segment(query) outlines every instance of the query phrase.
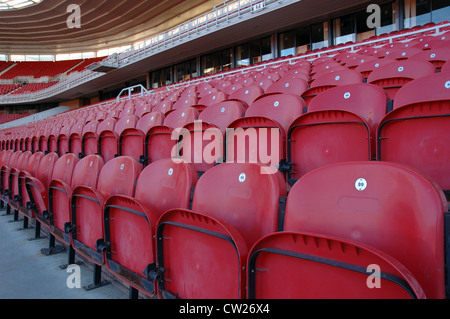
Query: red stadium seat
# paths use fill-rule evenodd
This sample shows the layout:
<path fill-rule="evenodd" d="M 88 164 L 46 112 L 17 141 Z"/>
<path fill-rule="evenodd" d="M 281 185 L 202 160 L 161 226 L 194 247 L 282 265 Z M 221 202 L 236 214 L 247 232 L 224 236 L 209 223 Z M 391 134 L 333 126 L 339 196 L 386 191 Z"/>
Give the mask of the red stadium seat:
<path fill-rule="evenodd" d="M 101 267 L 105 264 L 104 253 L 97 251 L 97 241 L 103 239 L 104 230 L 103 223 L 103 213 L 106 201 L 109 196 L 116 195 L 134 196 L 136 182 L 141 170 L 141 165 L 131 157 L 118 157 L 111 160 L 104 165 L 99 175 L 97 185 L 93 187 L 84 185 L 77 186 L 73 191 L 71 201 L 72 210 L 71 215 L 71 225 L 65 225 L 70 230 L 72 242 L 71 244 L 76 252 L 93 263 L 95 268 L 93 283 L 84 289 L 89 290 L 103 286 L 106 282 L 101 282 Z"/>
<path fill-rule="evenodd" d="M 19 173 L 24 170 L 25 170 L 32 155 L 31 151 L 24 151 L 20 156 L 15 167 L 11 168 L 9 176 L 9 187 L 7 193 L 8 198 L 4 202 L 10 206 L 14 211 L 18 213 L 18 204 L 15 197 L 19 195 Z"/>
<path fill-rule="evenodd" d="M 450 124 L 450 74 L 443 72 L 412 81 L 403 87 L 398 93 L 394 102 L 394 110 L 383 119 L 378 130 L 378 160 L 403 163 L 416 168 L 433 178 L 446 192 L 450 200 L 450 141 L 448 131 Z"/>
<path fill-rule="evenodd" d="M 425 295 L 421 287 L 407 269 L 395 259 L 383 252 L 359 243 L 337 239 L 327 236 L 304 234 L 296 232 L 282 232 L 269 235 L 257 242 L 249 253 L 248 264 L 248 299 L 255 299 L 400 299 L 424 299 Z M 372 269 L 379 271 L 380 277 L 375 274 Z"/>
<path fill-rule="evenodd" d="M 144 151 L 145 151 L 143 159 L 144 165 L 146 165 L 157 160 L 167 158 L 177 157 L 177 154 L 173 154 L 173 152 L 176 148 L 177 142 L 178 144 L 179 133 L 183 126 L 198 119 L 199 113 L 194 107 L 187 107 L 183 108 L 180 108 L 168 114 L 164 121 L 163 125 L 155 126 L 149 130 L 146 136 L 144 144 Z"/>
<path fill-rule="evenodd" d="M 362 75 L 354 70 L 348 70 L 339 70 L 335 72 L 327 72 L 322 76 L 314 80 L 311 84 L 310 88 L 302 94 L 302 97 L 308 105 L 312 98 L 324 91 L 333 87 L 345 85 L 358 83 L 362 83 Z"/>
<path fill-rule="evenodd" d="M 160 112 L 152 112 L 146 114 L 141 118 L 138 121 L 135 128 L 127 128 L 123 130 L 119 137 L 118 146 L 118 152 L 119 156 L 130 156 L 139 161 L 142 156 L 144 156 L 144 143 L 146 135 L 152 127 L 159 126 L 163 124 L 165 116 Z"/>
<path fill-rule="evenodd" d="M 395 100 L 395 95 L 401 87 L 410 81 L 418 78 L 433 74 L 435 71 L 435 67 L 429 62 L 409 59 L 402 61 L 397 61 L 383 66 L 373 71 L 369 76 L 366 82 L 372 84 L 382 87 L 387 92 L 391 100 Z"/>
<path fill-rule="evenodd" d="M 157 229 L 157 252 L 158 256 L 156 273 L 160 278 L 158 288 L 161 297 L 199 298 L 220 298 L 233 299 L 245 297 L 245 261 L 248 249 L 260 238 L 279 229 L 279 207 L 280 199 L 286 196 L 286 186 L 280 174 L 263 174 L 269 172 L 266 166 L 257 164 L 235 164 L 225 163 L 209 169 L 199 180 L 196 186 L 191 210 L 174 209 L 162 214 Z M 177 258 L 182 251 L 185 258 Z M 197 265 L 194 268 L 188 265 Z"/>
<path fill-rule="evenodd" d="M 75 252 L 71 244 L 71 235 L 70 231 L 71 219 L 71 199 L 73 190 L 78 186 L 84 185 L 90 187 L 96 187 L 99 174 L 104 165 L 103 159 L 98 155 L 89 155 L 78 161 L 72 157 L 73 161 L 64 165 L 65 162 L 57 163 L 65 166 L 60 175 L 58 167 L 55 167 L 54 177 L 49 186 L 49 204 L 48 217 L 51 236 L 57 240 L 69 246 L 68 261 L 68 265 L 75 263 Z M 43 251 L 46 254 L 52 254 L 59 251 L 50 244 L 50 249 Z M 69 177 L 70 171 L 74 163 L 76 163 L 71 177 Z"/>
<path fill-rule="evenodd" d="M 59 158 L 59 156 L 53 152 L 47 154 L 42 158 L 36 171 L 36 176 L 25 176 L 24 182 L 29 201 L 26 205 L 28 212 L 28 218 L 36 218 L 36 237 L 40 237 L 40 232 L 41 224 L 48 228 L 48 223 L 44 216 L 48 211 L 48 188 L 51 181 L 55 165 Z"/>
<path fill-rule="evenodd" d="M 116 118 L 108 118 L 99 124 L 97 131 L 98 154 L 102 156 L 105 162 L 107 162 L 115 157 L 118 153 L 118 136 L 115 130 L 115 128 L 118 122 Z"/>
<path fill-rule="evenodd" d="M 372 247 L 389 255 L 400 262 L 410 271 L 424 291 L 426 297 L 432 299 L 445 298 L 444 223 L 444 215 L 447 211 L 447 206 L 441 189 L 429 178 L 417 171 L 399 164 L 375 161 L 370 162 L 349 162 L 329 165 L 311 172 L 302 177 L 292 188 L 287 199 L 284 231 L 318 234 L 327 237 L 332 237 Z"/>
<path fill-rule="evenodd" d="M 245 117 L 234 121 L 230 124 L 225 137 L 225 150 L 226 162 L 243 163 L 263 163 L 269 165 L 276 170 L 281 160 L 286 158 L 286 135 L 292 121 L 301 115 L 305 106 L 304 101 L 298 96 L 291 94 L 268 94 L 255 101 L 247 111 Z"/>
<path fill-rule="evenodd" d="M 154 238 L 158 219 L 167 209 L 178 208 L 190 208 L 191 190 L 197 182 L 197 174 L 191 165 L 180 161 L 176 162 L 171 159 L 164 159 L 159 161 L 152 163 L 143 170 L 138 178 L 134 197 L 116 195 L 109 197 L 105 204 L 104 219 L 104 244 L 99 246 L 105 250 L 106 264 L 109 271 L 118 278 L 128 284 L 131 288 L 150 296 L 156 295 L 156 280 L 149 280 L 144 274 L 144 270 L 148 273 L 156 262 L 156 256 L 153 237 Z"/>
<path fill-rule="evenodd" d="M 29 219 L 35 218 L 33 212 L 29 212 L 27 207 L 30 200 L 27 192 L 26 187 L 25 178 L 28 176 L 36 176 L 40 163 L 44 155 L 42 152 L 35 152 L 30 158 L 25 169 L 18 172 L 17 182 L 18 186 L 18 195 L 14 197 L 14 201 L 20 214 L 24 216 L 24 228 L 27 228 Z M 40 234 L 36 234 L 38 238 Z M 35 230 L 38 231 L 38 229 Z"/>

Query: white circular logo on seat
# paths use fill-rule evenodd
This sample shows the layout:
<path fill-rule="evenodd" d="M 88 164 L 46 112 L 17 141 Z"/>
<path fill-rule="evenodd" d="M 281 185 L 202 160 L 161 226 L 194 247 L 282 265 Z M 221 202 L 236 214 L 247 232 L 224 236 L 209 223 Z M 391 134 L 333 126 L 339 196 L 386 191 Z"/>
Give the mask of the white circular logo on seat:
<path fill-rule="evenodd" d="M 350 92 L 346 92 L 344 95 L 345 100 L 346 99 L 349 99 L 351 96 Z"/>
<path fill-rule="evenodd" d="M 355 183 L 355 188 L 359 191 L 364 191 L 367 187 L 367 181 L 363 178 L 359 178 Z"/>
<path fill-rule="evenodd" d="M 173 168 L 170 168 L 168 172 L 169 177 L 170 176 L 173 175 L 173 171 L 174 173 Z"/>
<path fill-rule="evenodd" d="M 448 81 L 445 83 L 445 86 L 448 90 L 450 87 L 450 81 Z"/>
<path fill-rule="evenodd" d="M 120 167 L 121 170 L 123 170 L 125 165 L 123 163 Z"/>
<path fill-rule="evenodd" d="M 404 70 L 404 66 L 403 68 L 402 66 L 398 68 L 398 72 L 402 72 Z"/>
<path fill-rule="evenodd" d="M 244 173 L 240 174 L 239 178 L 239 182 L 242 183 L 246 180 L 246 175 L 247 174 Z"/>
<path fill-rule="evenodd" d="M 274 107 L 278 107 L 279 105 L 279 101 L 277 101 L 274 103 Z"/>

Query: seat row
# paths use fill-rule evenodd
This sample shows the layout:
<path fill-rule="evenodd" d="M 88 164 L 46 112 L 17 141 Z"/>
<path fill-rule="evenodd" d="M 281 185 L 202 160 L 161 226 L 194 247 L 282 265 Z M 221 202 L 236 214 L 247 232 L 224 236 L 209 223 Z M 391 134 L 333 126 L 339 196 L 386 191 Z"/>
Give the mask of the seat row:
<path fill-rule="evenodd" d="M 202 299 L 209 298 L 257 298 L 446 298 L 445 276 L 446 272 L 445 238 L 450 238 L 444 224 L 450 221 L 445 198 L 439 186 L 420 172 L 400 164 L 384 162 L 348 162 L 328 165 L 304 175 L 289 192 L 280 173 L 270 174 L 267 166 L 260 164 L 224 163 L 211 168 L 198 179 L 195 169 L 189 163 L 167 159 L 157 161 L 144 168 L 131 157 L 122 156 L 105 163 L 99 155 L 90 155 L 80 160 L 75 154 L 67 154 L 59 158 L 56 153 L 42 154 L 36 153 L 28 157 L 27 170 L 22 170 L 26 156 L 22 152 L 20 164 L 9 172 L 12 181 L 17 174 L 23 185 L 14 190 L 14 182 L 8 186 L 2 199 L 26 218 L 32 218 L 50 231 L 49 248 L 42 251 L 46 254 L 59 252 L 55 239 L 69 246 L 69 264 L 74 263 L 76 253 L 95 264 L 94 279 L 88 290 L 104 285 L 101 279 L 102 266 L 130 287 L 130 296 L 136 296 L 140 292 L 150 297 Z M 12 196 L 25 185 L 27 197 L 19 191 L 19 196 Z"/>
<path fill-rule="evenodd" d="M 78 154 L 81 158 L 88 155 L 99 154 L 107 162 L 117 156 L 130 156 L 145 166 L 162 158 L 181 158 L 193 164 L 197 171 L 203 172 L 220 162 L 258 162 L 270 165 L 284 172 L 287 180 L 292 186 L 301 176 L 314 169 L 329 164 L 346 161 L 367 161 L 374 160 L 399 162 L 415 167 L 435 180 L 447 193 L 450 189 L 450 156 L 448 135 L 450 98 L 449 73 L 441 72 L 409 82 L 400 89 L 390 111 L 386 92 L 377 86 L 365 83 L 346 85 L 328 89 L 313 99 L 304 114 L 305 102 L 293 94 L 269 94 L 257 99 L 247 110 L 244 103 L 234 100 L 224 101 L 205 109 L 199 114 L 198 110 L 192 107 L 181 108 L 172 112 L 166 117 L 162 113 L 156 112 L 147 114 L 137 122 L 135 116 L 125 117 L 116 124 L 116 119 L 108 119 L 100 123 L 89 122 L 83 134 L 79 133 L 32 137 L 29 147 L 33 152 L 55 152 L 59 155 L 70 153 Z"/>

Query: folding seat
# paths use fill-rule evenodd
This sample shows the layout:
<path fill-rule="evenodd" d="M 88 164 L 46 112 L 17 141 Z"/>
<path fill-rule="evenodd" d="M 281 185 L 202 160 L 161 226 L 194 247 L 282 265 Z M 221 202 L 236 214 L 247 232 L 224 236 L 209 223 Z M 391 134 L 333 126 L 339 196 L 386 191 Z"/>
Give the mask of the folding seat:
<path fill-rule="evenodd" d="M 238 100 L 243 102 L 247 104 L 247 108 L 250 107 L 253 102 L 260 96 L 264 94 L 264 92 L 260 86 L 256 85 L 248 85 L 250 86 L 243 87 L 230 94 L 228 100 Z"/>
<path fill-rule="evenodd" d="M 141 172 L 141 165 L 131 157 L 122 156 L 113 159 L 106 163 L 101 170 L 98 179 L 97 185 L 94 187 L 83 185 L 78 186 L 72 191 L 71 206 L 71 219 L 70 224 L 66 224 L 65 231 L 71 234 L 71 245 L 76 252 L 94 264 L 94 274 L 93 283 L 84 289 L 89 290 L 102 286 L 107 283 L 101 280 L 101 268 L 105 261 L 103 252 L 97 252 L 97 241 L 103 239 L 104 230 L 103 223 L 103 213 L 105 206 L 105 202 L 109 196 L 116 195 L 134 196 L 136 180 Z"/>
<path fill-rule="evenodd" d="M 202 112 L 199 116 L 198 120 L 211 124 L 218 127 L 224 134 L 229 124 L 235 120 L 240 118 L 245 115 L 245 106 L 243 102 L 231 100 L 226 100 L 210 106 L 204 110 Z"/>
<path fill-rule="evenodd" d="M 445 47 L 433 48 L 429 50 L 423 51 L 412 56 L 411 55 L 411 59 L 426 61 L 430 62 L 431 63 L 435 66 L 435 71 L 437 72 L 441 71 L 442 66 L 450 59 L 450 45 L 447 46 L 449 47 Z"/>
<path fill-rule="evenodd" d="M 197 110 L 192 107 L 186 107 L 175 110 L 166 116 L 163 125 L 155 126 L 150 129 L 145 137 L 144 146 L 144 156 L 141 161 L 145 166 L 152 162 L 165 158 L 177 157 L 177 154 L 172 154 L 175 149 L 178 142 L 180 130 L 187 124 L 196 121 L 199 115 Z"/>
<path fill-rule="evenodd" d="M 69 153 L 69 142 L 70 134 L 72 127 L 72 125 L 66 124 L 66 125 L 62 127 L 57 138 L 56 153 L 61 156 L 67 153 Z"/>
<path fill-rule="evenodd" d="M 54 167 L 60 157 L 54 151 L 44 156 L 39 163 L 35 176 L 28 175 L 24 177 L 25 188 L 27 192 L 29 200 L 27 203 L 27 208 L 29 211 L 29 217 L 36 218 L 40 224 L 48 228 L 48 224 L 44 217 L 48 210 L 48 187 L 52 179 Z"/>
<path fill-rule="evenodd" d="M 307 90 L 308 86 L 307 82 L 305 80 L 298 78 L 292 78 L 288 76 L 285 76 L 267 88 L 265 92 L 266 94 L 273 93 L 288 93 L 300 96 Z"/>
<path fill-rule="evenodd" d="M 373 84 L 381 87 L 387 92 L 391 100 L 395 100 L 395 96 L 399 89 L 409 81 L 435 73 L 435 67 L 430 62 L 417 60 L 408 59 L 403 61 L 397 61 L 380 67 L 372 72 L 367 79 L 367 83 Z"/>
<path fill-rule="evenodd" d="M 439 184 L 450 201 L 450 141 L 448 130 L 450 123 L 450 73 L 442 72 L 414 80 L 404 86 L 397 94 L 394 104 L 394 110 L 384 117 L 378 129 L 378 138 L 377 159 L 381 161 L 392 161 L 405 164 L 418 169 L 429 176 Z"/>
<path fill-rule="evenodd" d="M 159 219 L 156 236 L 157 264 L 156 270 L 150 271 L 148 275 L 158 279 L 158 292 L 162 298 L 172 298 L 203 299 L 207 298 L 220 299 L 230 299 L 245 298 L 245 263 L 248 249 L 261 237 L 278 230 L 279 205 L 280 199 L 286 196 L 286 186 L 279 173 L 271 174 L 266 166 L 258 164 L 238 164 L 224 163 L 210 169 L 198 180 L 194 193 L 192 210 L 180 209 L 167 210 Z"/>
<path fill-rule="evenodd" d="M 117 122 L 113 121 L 109 127 L 105 129 L 99 134 L 98 143 L 99 154 L 103 157 L 104 161 L 107 162 L 116 156 L 120 154 L 118 145 L 120 137 L 123 132 L 128 129 L 134 129 L 138 121 L 138 117 L 135 115 L 129 115 L 119 119 Z M 99 125 L 105 124 L 108 125 L 108 119 Z"/>
<path fill-rule="evenodd" d="M 303 176 L 292 188 L 288 196 L 285 213 L 284 231 L 317 234 L 372 247 L 394 258 L 410 271 L 424 291 L 426 298 L 435 299 L 446 297 L 444 233 L 444 220 L 449 218 L 443 192 L 430 178 L 411 168 L 397 163 L 373 161 L 369 162 L 348 162 L 329 165 L 315 170 Z M 386 271 L 381 267 L 380 272 Z"/>
<path fill-rule="evenodd" d="M 422 52 L 423 51 L 419 48 L 413 47 L 405 47 L 405 48 L 393 50 L 385 56 L 391 58 L 389 59 L 394 59 L 398 61 L 402 60 L 406 60 L 418 53 Z"/>
<path fill-rule="evenodd" d="M 51 130 L 48 136 L 47 143 L 46 151 L 49 152 L 58 152 L 58 138 L 60 134 L 61 130 L 61 127 L 58 125 Z"/>
<path fill-rule="evenodd" d="M 325 91 L 333 87 L 345 85 L 358 83 L 362 83 L 363 79 L 361 73 L 354 70 L 342 70 L 334 72 L 328 72 L 324 75 L 316 79 L 311 83 L 310 88 L 303 93 L 302 96 L 307 106 L 312 98 L 313 98 L 320 93 Z"/>
<path fill-rule="evenodd" d="M 234 121 L 229 125 L 225 138 L 225 154 L 226 162 L 251 163 L 262 163 L 270 165 L 272 169 L 278 169 L 280 161 L 286 159 L 286 134 L 293 120 L 297 118 L 302 114 L 305 107 L 304 101 L 298 96 L 291 94 L 269 94 L 255 101 L 247 111 L 245 117 Z"/>
<path fill-rule="evenodd" d="M 94 121 L 87 123 L 83 129 L 82 133 L 81 146 L 81 150 L 80 157 L 83 157 L 89 155 L 98 154 L 98 137 L 99 125 L 102 124 L 98 121 Z"/>
<path fill-rule="evenodd" d="M 302 176 L 313 169 L 332 163 L 350 161 L 368 161 L 376 158 L 377 128 L 387 111 L 387 96 L 383 89 L 373 85 L 362 83 L 342 86 L 330 89 L 313 98 L 308 108 L 308 113 L 302 115 L 293 122 L 287 133 L 287 163 L 288 181 L 292 184 Z"/>
<path fill-rule="evenodd" d="M 17 175 L 12 174 L 11 186 L 12 184 L 12 190 L 14 194 L 13 201 L 9 204 L 14 210 L 18 210 L 19 213 L 24 216 L 24 228 L 28 228 L 28 215 L 30 218 L 34 218 L 33 214 L 28 211 L 27 204 L 30 201 L 28 195 L 26 188 L 25 178 L 28 176 L 36 176 L 37 171 L 41 160 L 44 156 L 44 153 L 40 152 L 36 152 L 32 154 L 27 163 L 25 169 L 15 172 Z M 16 191 L 16 184 L 17 186 L 17 194 Z"/>
<path fill-rule="evenodd" d="M 307 83 L 311 84 L 314 80 L 331 72 L 341 71 L 350 70 L 344 66 L 341 65 L 336 62 L 332 62 L 334 63 L 323 63 L 319 65 L 315 69 L 313 68 L 310 75 L 311 77 L 310 81 Z"/>
<path fill-rule="evenodd" d="M 7 156 L 1 165 L 0 172 L 0 192 L 2 204 L 3 206 L 3 203 L 8 204 L 9 198 L 10 180 L 9 178 L 11 170 L 16 167 L 18 160 L 22 153 L 21 151 L 17 151 L 13 152 L 11 150 L 10 156 Z M 7 214 L 10 214 L 10 208 L 11 207 L 7 206 Z"/>
<path fill-rule="evenodd" d="M 424 299 L 425 295 L 422 288 L 407 269 L 394 258 L 381 251 L 354 241 L 339 239 L 328 236 L 296 232 L 278 232 L 267 236 L 257 242 L 249 253 L 247 269 L 247 299 L 400 299 Z M 374 270 L 379 270 L 382 277 L 376 277 Z"/>
<path fill-rule="evenodd" d="M 184 96 L 182 95 L 173 105 L 172 109 L 175 110 L 182 108 L 189 107 L 191 107 L 197 104 L 198 101 L 196 96 L 194 95 L 190 95 Z"/>
<path fill-rule="evenodd" d="M 166 114 L 172 110 L 173 106 L 173 102 L 170 101 L 166 99 L 166 100 L 159 102 L 153 107 L 152 112 L 159 112 L 165 115 Z"/>
<path fill-rule="evenodd" d="M 59 157 L 56 153 L 53 152 L 46 155 L 41 158 L 35 172 L 35 175 L 31 175 L 24 172 L 19 173 L 19 193 L 23 201 L 24 191 L 27 195 L 25 202 L 25 206 L 23 211 L 29 219 L 36 219 L 37 221 L 35 227 L 35 237 L 40 239 L 41 224 L 47 225 L 43 220 L 43 213 L 47 210 L 48 204 L 48 187 L 50 183 L 55 164 Z"/>
<path fill-rule="evenodd" d="M 109 272 L 130 286 L 130 297 L 137 297 L 136 293 L 140 291 L 147 295 L 152 296 L 156 294 L 156 281 L 148 279 L 144 272 L 150 271 L 156 263 L 156 256 L 154 239 L 158 218 L 166 211 L 174 208 L 189 209 L 191 200 L 191 191 L 197 182 L 197 173 L 191 165 L 182 161 L 174 161 L 170 159 L 163 159 L 152 163 L 141 172 L 136 184 L 135 196 L 114 195 L 109 197 L 105 203 L 104 216 L 104 241 L 98 247 L 105 255 L 106 266 Z"/>
<path fill-rule="evenodd" d="M 78 122 L 71 128 L 69 136 L 69 142 L 68 151 L 69 153 L 78 154 L 82 154 L 82 145 L 83 131 L 85 127 L 84 121 L 80 122 Z"/>
<path fill-rule="evenodd" d="M 357 55 L 353 57 L 353 59 L 346 61 L 345 67 L 349 69 L 354 70 L 362 64 L 371 61 L 378 61 L 379 59 L 375 57 L 371 56 L 365 56 L 357 54 Z"/>
<path fill-rule="evenodd" d="M 149 113 L 152 111 L 152 107 L 149 103 L 145 102 L 141 103 L 140 103 L 137 105 L 136 106 L 134 115 L 136 115 L 139 119 L 141 118 L 148 113 Z"/>
<path fill-rule="evenodd" d="M 444 48 L 449 45 L 448 44 L 445 40 L 440 39 L 439 37 L 433 36 L 429 36 L 416 40 L 412 40 L 411 42 L 411 46 L 415 48 L 418 48 L 422 50 L 427 51 L 431 49 Z"/>
<path fill-rule="evenodd" d="M 3 201 L 11 207 L 15 212 L 15 220 L 18 216 L 18 204 L 15 197 L 19 195 L 19 189 L 18 191 L 19 183 L 18 185 L 19 174 L 21 171 L 26 170 L 27 165 L 29 160 L 32 155 L 31 151 L 23 151 L 19 157 L 17 163 L 15 167 L 11 167 L 8 178 L 9 182 L 8 183 L 8 188 L 5 192 L 5 194 L 8 198 Z"/>
<path fill-rule="evenodd" d="M 221 91 L 228 95 L 229 96 L 240 89 L 244 87 L 242 84 L 231 83 L 221 89 Z M 227 82 L 226 81 L 223 85 L 227 84 Z"/>
<path fill-rule="evenodd" d="M 48 219 L 50 235 L 49 249 L 41 251 L 47 255 L 58 253 L 61 249 L 55 245 L 54 239 L 69 246 L 68 261 L 68 265 L 75 263 L 75 252 L 71 244 L 70 224 L 71 218 L 71 199 L 73 190 L 77 187 L 82 185 L 90 187 L 96 187 L 99 174 L 104 165 L 102 157 L 98 155 L 89 155 L 78 161 L 73 155 L 66 156 L 67 160 L 61 159 L 56 163 L 52 180 L 49 185 L 48 198 Z M 66 234 L 66 226 L 68 226 L 68 231 Z M 66 161 L 70 159 L 69 163 Z"/>
<path fill-rule="evenodd" d="M 118 137 L 115 128 L 117 124 L 118 120 L 115 118 L 107 118 L 102 122 L 98 125 L 97 132 L 97 139 L 98 147 L 97 145 L 98 153 L 94 153 L 102 156 L 105 162 L 107 162 L 115 156 L 118 152 L 118 148 L 117 144 Z"/>
<path fill-rule="evenodd" d="M 44 153 L 48 152 L 48 139 L 51 133 L 52 128 L 47 127 L 45 128 L 39 132 L 38 139 L 38 146 L 37 150 L 38 150 Z"/>
<path fill-rule="evenodd" d="M 119 156 L 128 156 L 132 157 L 138 161 L 140 161 L 141 156 L 144 156 L 144 143 L 146 135 L 152 127 L 156 126 L 160 126 L 163 124 L 165 117 L 161 112 L 151 112 L 153 113 L 148 113 L 138 120 L 135 128 L 125 128 L 119 136 L 118 145 L 118 152 Z"/>
<path fill-rule="evenodd" d="M 71 184 L 74 169 L 79 160 L 78 156 L 74 154 L 66 154 L 58 158 L 55 152 L 54 156 L 48 159 L 44 157 L 39 167 L 39 171 L 36 177 L 26 177 L 25 180 L 27 190 L 30 200 L 32 209 L 38 222 L 45 227 L 50 230 L 52 217 L 49 210 L 50 196 L 50 190 L 55 183 L 59 186 Z M 55 236 L 50 232 L 48 249 L 40 250 L 43 254 L 48 255 L 60 252 L 64 250 L 64 248 L 55 245 Z M 64 191 L 64 187 L 58 190 Z"/>
<path fill-rule="evenodd" d="M 363 81 L 367 81 L 368 76 L 375 70 L 385 65 L 390 63 L 395 62 L 395 60 L 386 58 L 384 59 L 380 59 L 376 58 L 375 60 L 371 59 L 362 63 L 354 69 L 355 71 L 360 72 L 363 77 Z"/>
<path fill-rule="evenodd" d="M 207 94 L 200 98 L 200 99 L 197 104 L 204 105 L 207 107 L 212 106 L 210 105 L 216 104 L 223 101 L 224 100 L 226 100 L 228 96 L 224 93 L 216 90 L 217 91 L 209 91 L 211 92 Z"/>

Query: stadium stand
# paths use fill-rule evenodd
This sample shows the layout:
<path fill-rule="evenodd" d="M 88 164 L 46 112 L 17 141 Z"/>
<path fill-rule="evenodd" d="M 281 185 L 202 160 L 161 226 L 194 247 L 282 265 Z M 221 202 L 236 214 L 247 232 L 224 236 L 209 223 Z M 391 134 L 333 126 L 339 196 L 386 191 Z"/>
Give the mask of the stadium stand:
<path fill-rule="evenodd" d="M 76 255 L 94 267 L 93 281 L 86 291 L 108 284 L 101 276 L 108 273 L 129 289 L 129 297 L 200 299 L 370 299 L 450 299 L 450 109 L 450 23 L 442 31 L 433 23 L 263 61 L 247 66 L 192 78 L 138 93 L 79 108 L 38 121 L 0 131 L 0 190 L 2 203 L 17 221 L 21 216 L 27 229 L 29 220 L 35 224 L 35 239 L 47 233 L 50 245 L 41 252 L 49 256 L 68 249 L 68 265 L 74 264 Z M 4 65 L 0 79 L 10 80 L 18 76 L 53 77 L 66 72 L 75 73 L 102 58 L 57 63 L 21 63 Z M 57 84 L 59 80 L 46 83 L 31 83 L 21 86 L 3 85 L 4 95 L 30 94 Z M 372 289 L 367 281 L 374 273 L 382 288 Z"/>

